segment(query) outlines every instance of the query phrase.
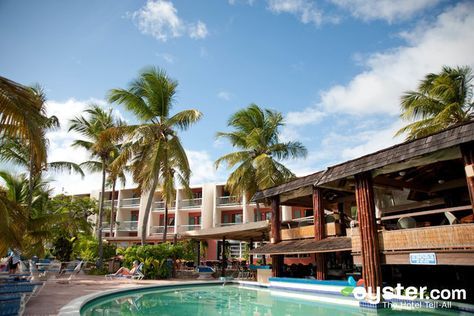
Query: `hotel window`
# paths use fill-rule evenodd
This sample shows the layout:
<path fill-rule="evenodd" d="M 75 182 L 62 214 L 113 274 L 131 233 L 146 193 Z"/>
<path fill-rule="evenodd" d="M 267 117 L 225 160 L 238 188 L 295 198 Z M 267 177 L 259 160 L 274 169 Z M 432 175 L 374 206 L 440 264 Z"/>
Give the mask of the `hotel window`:
<path fill-rule="evenodd" d="M 131 211 L 130 221 L 138 221 L 139 212 L 137 211 Z"/>
<path fill-rule="evenodd" d="M 241 212 L 237 213 L 238 212 L 233 213 L 227 212 L 222 214 L 222 223 L 242 223 L 243 221 L 243 216 Z"/>
<path fill-rule="evenodd" d="M 174 226 L 175 219 L 174 216 L 174 214 L 171 218 L 170 215 L 168 215 L 168 222 L 167 226 Z M 161 215 L 160 218 L 160 226 L 164 226 L 164 215 Z"/>
<path fill-rule="evenodd" d="M 201 216 L 199 215 L 195 215 L 197 216 L 190 216 L 188 219 L 188 225 L 200 225 L 201 223 Z"/>

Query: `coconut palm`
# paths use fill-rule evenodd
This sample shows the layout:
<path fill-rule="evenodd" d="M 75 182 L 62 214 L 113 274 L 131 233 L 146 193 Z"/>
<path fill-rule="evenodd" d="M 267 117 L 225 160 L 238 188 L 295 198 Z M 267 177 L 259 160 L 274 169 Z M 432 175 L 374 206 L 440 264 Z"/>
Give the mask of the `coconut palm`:
<path fill-rule="evenodd" d="M 106 180 L 106 174 L 108 166 L 111 162 L 113 156 L 116 151 L 116 143 L 109 141 L 104 141 L 102 137 L 103 133 L 108 129 L 122 125 L 123 123 L 114 117 L 111 109 L 107 111 L 96 105 L 93 104 L 83 112 L 87 113 L 87 117 L 79 116 L 70 121 L 69 131 L 73 131 L 77 132 L 86 138 L 73 141 L 72 146 L 82 148 L 86 150 L 90 153 L 92 159 L 99 164 L 102 175 L 102 179 L 101 192 L 99 204 L 99 211 L 97 225 L 97 234 L 99 250 L 99 254 L 98 267 L 102 266 L 103 247 L 102 242 L 102 225 L 104 205 L 104 200 Z M 85 167 L 93 170 L 91 161 L 80 164 Z"/>
<path fill-rule="evenodd" d="M 161 187 L 165 206 L 165 225 L 167 224 L 168 208 L 175 194 L 175 179 L 188 190 L 191 171 L 185 151 L 176 130 L 185 130 L 200 119 L 202 115 L 199 111 L 194 109 L 186 110 L 170 115 L 175 99 L 177 81 L 170 79 L 164 71 L 151 67 L 140 72 L 139 78 L 131 82 L 128 89 L 112 89 L 109 93 L 109 101 L 124 105 L 130 111 L 134 114 L 141 124 L 128 128 L 128 137 L 123 147 L 123 151 L 116 164 L 126 164 L 129 160 L 133 179 L 139 185 L 139 190 L 147 192 L 148 196 L 142 223 L 141 242 L 145 244 L 149 216 L 156 187 Z M 165 241 L 167 231 L 166 226 L 163 236 Z"/>
<path fill-rule="evenodd" d="M 44 95 L 40 90 L 29 87 L 23 86 L 6 78 L 0 76 L 0 142 L 3 142 L 3 138 L 8 137 L 19 138 L 21 141 L 30 146 L 31 154 L 33 158 L 32 161 L 38 168 L 46 161 L 46 156 L 47 152 L 46 147 L 44 126 L 48 124 L 49 118 L 45 115 L 44 99 Z"/>
<path fill-rule="evenodd" d="M 284 125 L 282 113 L 267 109 L 263 109 L 254 103 L 235 113 L 228 120 L 228 126 L 235 130 L 228 132 L 217 132 L 217 138 L 226 138 L 238 150 L 220 157 L 215 163 L 216 169 L 224 162 L 229 169 L 235 168 L 228 178 L 226 184 L 226 188 L 232 195 L 241 196 L 245 192 L 248 201 L 256 192 L 285 182 L 296 176 L 279 161 L 292 158 L 306 157 L 307 149 L 299 142 L 279 142 L 279 128 Z"/>
<path fill-rule="evenodd" d="M 436 74 L 432 73 L 426 75 L 419 85 L 417 91 L 409 91 L 404 94 L 401 99 L 402 119 L 407 120 L 414 121 L 398 131 L 396 135 L 408 133 L 407 140 L 410 140 L 425 136 L 442 130 L 453 125 L 468 121 L 474 118 L 473 85 L 473 76 L 472 69 L 467 66 L 452 68 L 445 66 L 440 73 Z"/>

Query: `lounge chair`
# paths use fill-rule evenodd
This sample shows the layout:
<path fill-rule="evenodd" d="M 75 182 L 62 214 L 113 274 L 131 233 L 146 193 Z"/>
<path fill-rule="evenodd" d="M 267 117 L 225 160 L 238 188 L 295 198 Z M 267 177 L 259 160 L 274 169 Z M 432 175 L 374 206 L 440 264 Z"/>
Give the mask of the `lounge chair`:
<path fill-rule="evenodd" d="M 459 220 L 457 219 L 455 215 L 454 215 L 450 212 L 444 212 L 444 214 L 448 221 L 450 225 L 459 224 Z"/>
<path fill-rule="evenodd" d="M 76 277 L 80 272 L 84 263 L 84 261 L 80 261 L 72 270 L 68 269 L 67 268 L 62 271 L 61 274 L 56 277 L 59 278 L 59 276 L 64 276 L 68 273 L 70 273 L 68 278 L 58 281 L 58 283 L 68 283 Z"/>
<path fill-rule="evenodd" d="M 122 279 L 142 280 L 145 276 L 143 272 L 143 268 L 144 264 L 142 263 L 140 263 L 134 273 L 130 275 L 123 275 L 109 274 L 105 275 L 105 278 L 109 280 L 112 280 L 117 278 Z"/>
<path fill-rule="evenodd" d="M 196 272 L 199 274 L 198 279 L 211 279 L 214 277 L 211 275 L 215 273 L 215 270 L 212 268 L 207 266 L 199 266 L 196 268 Z"/>

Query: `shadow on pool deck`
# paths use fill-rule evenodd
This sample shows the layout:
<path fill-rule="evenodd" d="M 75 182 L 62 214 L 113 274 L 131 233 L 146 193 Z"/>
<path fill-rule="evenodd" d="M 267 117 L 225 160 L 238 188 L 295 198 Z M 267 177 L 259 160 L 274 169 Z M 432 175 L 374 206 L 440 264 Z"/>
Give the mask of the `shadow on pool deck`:
<path fill-rule="evenodd" d="M 184 279 L 162 280 L 143 280 L 139 281 L 121 280 L 105 280 L 105 276 L 94 276 L 80 275 L 79 277 L 68 284 L 60 283 L 54 279 L 48 280 L 46 284 L 41 291 L 36 297 L 32 297 L 27 304 L 26 309 L 23 315 L 57 315 L 60 309 L 69 302 L 79 297 L 97 292 L 114 289 L 118 289 L 132 287 L 139 285 L 156 285 L 175 284 L 197 280 Z"/>

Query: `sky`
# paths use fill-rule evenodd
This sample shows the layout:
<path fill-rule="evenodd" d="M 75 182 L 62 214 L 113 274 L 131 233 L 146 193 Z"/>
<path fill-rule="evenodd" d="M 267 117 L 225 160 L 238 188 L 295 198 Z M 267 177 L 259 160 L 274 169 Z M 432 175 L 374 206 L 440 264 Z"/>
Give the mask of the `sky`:
<path fill-rule="evenodd" d="M 229 171 L 224 168 L 215 169 L 214 162 L 220 156 L 233 150 L 227 142 L 215 138 L 216 132 L 229 130 L 226 123 L 232 113 L 253 103 L 282 112 L 286 123 L 281 132 L 281 141 L 301 141 L 309 149 L 307 158 L 284 162 L 298 176 L 315 172 L 337 163 L 364 155 L 402 141 L 403 137 L 394 138 L 394 133 L 406 123 L 400 120 L 400 96 L 406 91 L 415 89 L 425 74 L 440 71 L 443 66 L 474 65 L 474 1 L 414 0 L 194 0 L 153 0 L 52 1 L 0 0 L 0 75 L 26 85 L 39 83 L 46 91 L 48 115 L 57 115 L 61 124 L 61 129 L 49 132 L 49 160 L 82 162 L 90 159 L 87 153 L 70 145 L 79 135 L 67 132 L 69 120 L 80 114 L 91 103 L 113 108 L 116 114 L 131 124 L 135 118 L 122 107 L 106 103 L 107 92 L 113 88 L 124 88 L 147 66 L 160 67 L 180 83 L 173 111 L 195 108 L 203 113 L 203 120 L 180 134 L 192 168 L 192 184 L 226 181 Z M 82 193 L 100 189 L 100 174 L 87 174 L 85 178 L 68 174 L 47 174 L 56 193 Z M 125 187 L 134 187 L 130 180 Z"/>

